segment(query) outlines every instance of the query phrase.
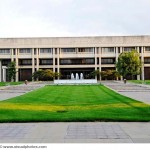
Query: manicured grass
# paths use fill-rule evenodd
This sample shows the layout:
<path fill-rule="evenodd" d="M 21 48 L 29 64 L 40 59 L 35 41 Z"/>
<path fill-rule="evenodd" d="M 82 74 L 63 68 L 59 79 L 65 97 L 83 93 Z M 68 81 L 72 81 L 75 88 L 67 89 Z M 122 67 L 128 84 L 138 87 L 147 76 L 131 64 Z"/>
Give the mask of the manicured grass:
<path fill-rule="evenodd" d="M 18 85 L 24 83 L 22 82 L 0 82 L 0 86 L 4 86 L 13 85 Z"/>
<path fill-rule="evenodd" d="M 116 93 L 113 91 L 107 88 L 102 85 L 64 85 L 56 86 L 46 86 L 40 89 L 31 92 L 21 96 L 4 101 L 0 101 L 0 122 L 35 122 L 44 121 L 42 122 L 51 121 L 150 121 L 150 105 L 145 104 L 141 102 L 128 98 Z"/>
<path fill-rule="evenodd" d="M 150 84 L 150 80 L 143 80 L 145 81 L 141 80 L 131 80 L 127 81 L 130 82 L 138 84 Z"/>

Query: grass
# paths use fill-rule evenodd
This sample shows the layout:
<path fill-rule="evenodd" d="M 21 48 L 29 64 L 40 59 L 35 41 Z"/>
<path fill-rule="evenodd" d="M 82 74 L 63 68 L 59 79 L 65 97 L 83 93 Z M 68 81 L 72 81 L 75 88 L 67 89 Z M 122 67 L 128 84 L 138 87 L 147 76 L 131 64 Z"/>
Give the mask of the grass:
<path fill-rule="evenodd" d="M 109 89 L 102 85 L 64 85 L 60 86 L 46 86 L 40 89 L 31 92 L 21 96 L 0 102 L 0 122 L 38 122 L 43 121 L 41 122 L 56 121 L 150 121 L 150 105 L 145 104 L 141 102 L 123 96 Z"/>
<path fill-rule="evenodd" d="M 4 86 L 13 85 L 18 85 L 24 83 L 22 82 L 0 82 L 0 86 Z"/>
<path fill-rule="evenodd" d="M 143 80 L 145 81 L 141 80 L 130 80 L 128 81 L 133 83 L 140 84 L 150 84 L 150 80 Z"/>

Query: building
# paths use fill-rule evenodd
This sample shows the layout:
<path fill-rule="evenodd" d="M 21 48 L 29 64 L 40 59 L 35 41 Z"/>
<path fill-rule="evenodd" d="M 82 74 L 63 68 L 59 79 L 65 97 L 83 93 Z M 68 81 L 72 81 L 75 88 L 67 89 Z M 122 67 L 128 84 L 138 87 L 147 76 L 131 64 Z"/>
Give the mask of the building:
<path fill-rule="evenodd" d="M 39 38 L 0 38 L 0 81 L 7 81 L 7 66 L 9 62 L 14 61 L 16 62 L 17 73 L 16 76 L 16 81 L 32 80 L 32 73 L 39 69 L 51 69 L 55 72 L 61 72 L 62 78 L 69 79 L 72 72 L 73 73 L 83 73 L 84 78 L 88 78 L 88 74 L 95 70 L 99 69 L 100 71 L 108 69 L 115 69 L 115 62 L 117 61 L 119 54 L 125 51 L 129 51 L 135 48 L 139 52 L 142 62 L 144 62 L 141 75 L 137 76 L 137 79 L 150 79 L 150 36 L 100 36 L 95 37 L 61 37 Z"/>

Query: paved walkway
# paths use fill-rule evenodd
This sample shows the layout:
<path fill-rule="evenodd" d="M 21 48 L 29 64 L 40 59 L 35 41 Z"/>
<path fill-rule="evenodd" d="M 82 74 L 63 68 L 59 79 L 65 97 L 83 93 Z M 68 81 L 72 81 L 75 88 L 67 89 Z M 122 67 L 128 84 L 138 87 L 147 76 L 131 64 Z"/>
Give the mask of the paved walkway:
<path fill-rule="evenodd" d="M 9 86 L 4 86 L 0 87 L 0 101 L 4 100 L 18 96 L 22 95 L 33 90 L 40 88 L 46 85 L 47 84 L 49 84 L 49 82 L 30 82 L 30 83 L 26 85 L 24 84 Z"/>
<path fill-rule="evenodd" d="M 93 122 L 77 123 L 74 122 L 70 123 L 4 123 L 0 124 L 0 143 L 150 143 L 150 123 L 138 123 L 114 122 L 116 123 L 110 122 Z"/>
<path fill-rule="evenodd" d="M 150 86 L 148 85 L 136 84 L 127 82 L 125 85 L 123 82 L 124 81 L 102 81 L 102 85 L 103 84 L 112 89 L 125 96 L 130 97 L 137 100 L 141 101 L 145 103 L 150 104 Z"/>

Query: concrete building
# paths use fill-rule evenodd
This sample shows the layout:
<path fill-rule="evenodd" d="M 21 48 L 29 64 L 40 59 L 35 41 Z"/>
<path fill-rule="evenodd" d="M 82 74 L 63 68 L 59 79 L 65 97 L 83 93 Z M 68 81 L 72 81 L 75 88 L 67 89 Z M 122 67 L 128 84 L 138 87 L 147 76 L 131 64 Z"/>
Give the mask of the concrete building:
<path fill-rule="evenodd" d="M 130 51 L 135 48 L 140 54 L 141 59 L 143 63 L 142 72 L 140 76 L 137 76 L 137 79 L 150 79 L 150 36 L 98 36 L 96 37 L 61 37 L 39 38 L 0 38 L 0 81 L 7 81 L 7 66 L 11 61 L 15 61 L 16 63 L 17 72 L 16 77 L 16 81 L 32 80 L 32 73 L 39 69 L 51 69 L 55 72 L 61 72 L 62 76 L 61 78 L 66 79 L 70 79 L 71 73 L 83 73 L 84 78 L 88 78 L 88 75 L 93 71 L 98 69 L 101 70 L 111 69 L 115 69 L 115 62 L 117 61 L 119 54 L 125 51 Z"/>

